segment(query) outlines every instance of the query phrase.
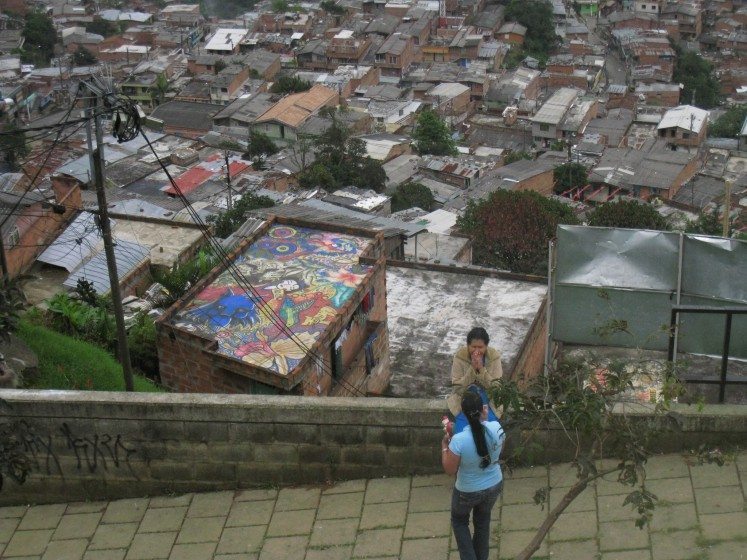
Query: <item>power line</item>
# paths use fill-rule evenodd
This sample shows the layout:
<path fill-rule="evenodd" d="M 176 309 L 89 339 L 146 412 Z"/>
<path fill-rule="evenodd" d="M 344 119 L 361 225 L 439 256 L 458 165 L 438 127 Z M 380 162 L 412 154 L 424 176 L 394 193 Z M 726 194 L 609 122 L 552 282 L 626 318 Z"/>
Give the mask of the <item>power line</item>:
<path fill-rule="evenodd" d="M 365 396 L 359 389 L 351 385 L 343 379 L 335 379 L 330 369 L 326 367 L 324 359 L 309 348 L 305 344 L 293 331 L 288 328 L 284 321 L 264 300 L 262 296 L 243 274 L 234 262 L 230 260 L 224 248 L 212 235 L 208 227 L 186 198 L 166 167 L 158 156 L 142 128 L 140 132 L 162 168 L 178 196 L 182 201 L 193 220 L 199 225 L 202 232 L 221 263 L 245 291 L 245 294 L 266 318 L 302 350 L 313 358 L 318 367 L 336 383 L 346 388 L 354 394 Z M 271 349 L 276 355 L 278 353 Z"/>

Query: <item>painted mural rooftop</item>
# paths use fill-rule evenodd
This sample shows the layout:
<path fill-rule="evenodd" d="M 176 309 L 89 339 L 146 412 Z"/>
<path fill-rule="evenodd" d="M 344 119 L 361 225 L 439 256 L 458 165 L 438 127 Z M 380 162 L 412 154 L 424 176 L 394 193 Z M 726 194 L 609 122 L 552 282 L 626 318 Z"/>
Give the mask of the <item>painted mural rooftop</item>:
<path fill-rule="evenodd" d="M 359 258 L 373 239 L 301 227 L 275 224 L 243 252 L 233 263 L 246 281 L 239 283 L 230 270 L 225 270 L 211 283 L 203 288 L 172 320 L 175 326 L 212 337 L 218 342 L 218 352 L 232 358 L 285 375 L 294 369 L 336 316 L 337 312 L 353 294 L 372 267 L 358 264 Z M 254 294 L 246 294 L 247 282 L 254 288 Z"/>

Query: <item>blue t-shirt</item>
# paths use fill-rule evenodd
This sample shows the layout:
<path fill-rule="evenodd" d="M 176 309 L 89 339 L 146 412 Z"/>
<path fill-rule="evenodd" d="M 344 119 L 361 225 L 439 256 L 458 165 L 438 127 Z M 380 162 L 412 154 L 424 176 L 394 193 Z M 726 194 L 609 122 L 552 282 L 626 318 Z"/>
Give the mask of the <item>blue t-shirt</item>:
<path fill-rule="evenodd" d="M 502 472 L 498 462 L 505 438 L 502 427 L 498 421 L 489 421 L 481 423 L 485 428 L 486 441 L 491 460 L 491 464 L 484 469 L 480 468 L 481 459 L 478 455 L 470 426 L 466 427 L 463 431 L 453 436 L 448 448 L 456 455 L 461 456 L 455 486 L 457 490 L 464 492 L 474 492 L 486 489 L 496 485 L 502 480 Z"/>

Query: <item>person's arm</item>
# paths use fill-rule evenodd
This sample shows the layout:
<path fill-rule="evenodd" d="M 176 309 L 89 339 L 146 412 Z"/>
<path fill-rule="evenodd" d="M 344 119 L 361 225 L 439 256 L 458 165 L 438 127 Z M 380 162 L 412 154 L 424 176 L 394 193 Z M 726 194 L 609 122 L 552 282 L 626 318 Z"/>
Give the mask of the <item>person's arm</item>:
<path fill-rule="evenodd" d="M 459 358 L 455 356 L 452 363 L 451 376 L 451 380 L 452 386 L 458 389 L 466 389 L 472 382 L 473 384 L 475 378 L 473 369 L 466 364 Z"/>
<path fill-rule="evenodd" d="M 443 435 L 441 452 L 442 466 L 445 473 L 452 476 L 456 474 L 458 470 L 460 462 L 460 456 L 452 452 L 449 448 L 450 439 L 449 439 L 448 435 Z"/>

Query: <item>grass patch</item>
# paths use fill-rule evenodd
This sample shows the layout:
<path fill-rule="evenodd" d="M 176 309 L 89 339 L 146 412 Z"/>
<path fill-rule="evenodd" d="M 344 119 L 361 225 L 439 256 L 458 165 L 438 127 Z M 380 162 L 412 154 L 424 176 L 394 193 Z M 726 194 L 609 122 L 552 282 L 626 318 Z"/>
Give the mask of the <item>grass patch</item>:
<path fill-rule="evenodd" d="M 124 381 L 121 365 L 107 352 L 89 343 L 60 334 L 41 326 L 22 320 L 15 334 L 28 345 L 37 356 L 39 361 L 39 375 L 37 379 L 25 381 L 23 387 L 31 389 L 84 390 L 105 391 L 124 391 Z M 137 374 L 133 376 L 135 390 L 139 392 L 163 392 L 164 390 L 146 378 Z"/>

